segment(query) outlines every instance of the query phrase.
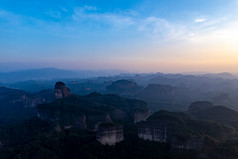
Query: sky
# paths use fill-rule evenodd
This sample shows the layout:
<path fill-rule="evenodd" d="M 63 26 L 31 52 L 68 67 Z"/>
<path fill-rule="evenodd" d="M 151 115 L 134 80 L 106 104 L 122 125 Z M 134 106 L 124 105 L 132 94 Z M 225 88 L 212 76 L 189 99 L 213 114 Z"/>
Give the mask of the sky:
<path fill-rule="evenodd" d="M 117 69 L 135 72 L 232 72 L 238 72 L 238 0 L 126 0 L 39 0 L 0 0 L 0 71 L 8 71 L 35 68 L 39 68 L 52 67 L 64 69 L 85 69 L 90 70 L 113 69 Z"/>

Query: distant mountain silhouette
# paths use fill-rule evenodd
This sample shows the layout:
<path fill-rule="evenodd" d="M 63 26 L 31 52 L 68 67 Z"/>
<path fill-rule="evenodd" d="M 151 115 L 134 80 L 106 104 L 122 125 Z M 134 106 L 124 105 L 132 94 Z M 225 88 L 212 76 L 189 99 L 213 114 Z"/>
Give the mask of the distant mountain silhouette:
<path fill-rule="evenodd" d="M 30 80 L 46 80 L 59 79 L 78 78 L 88 78 L 101 76 L 105 76 L 116 75 L 121 73 L 125 73 L 125 71 L 117 70 L 72 70 L 65 70 L 53 68 L 44 68 L 42 69 L 35 69 L 20 71 L 8 72 L 0 73 L 0 82 L 5 83 L 16 82 Z"/>
<path fill-rule="evenodd" d="M 211 74 L 205 74 L 201 76 L 203 76 L 215 78 L 220 78 L 229 79 L 233 79 L 236 77 L 230 73 L 226 72 L 221 72 L 223 73 Z"/>

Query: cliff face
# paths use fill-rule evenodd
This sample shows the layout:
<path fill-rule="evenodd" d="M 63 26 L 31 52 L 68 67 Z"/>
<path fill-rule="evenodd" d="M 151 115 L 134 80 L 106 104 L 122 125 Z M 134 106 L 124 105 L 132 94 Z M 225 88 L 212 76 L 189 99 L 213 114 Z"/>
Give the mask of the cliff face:
<path fill-rule="evenodd" d="M 123 128 L 121 125 L 110 123 L 102 123 L 101 125 L 100 123 L 97 133 L 97 137 L 96 137 L 99 142 L 104 145 L 114 145 L 119 142 L 122 141 L 123 141 L 124 137 Z"/>
<path fill-rule="evenodd" d="M 95 103 L 91 106 L 95 109 L 97 109 L 108 113 L 109 114 L 111 119 L 115 122 L 121 121 L 132 122 L 137 122 L 145 120 L 149 115 L 149 110 L 147 106 L 147 103 L 141 100 L 135 99 L 130 99 L 124 98 L 120 96 L 111 94 L 106 95 L 102 95 L 97 93 L 92 93 L 84 97 L 89 101 Z"/>
<path fill-rule="evenodd" d="M 169 133 L 168 135 L 167 129 L 166 127 L 161 125 L 160 127 L 153 126 L 151 123 L 151 125 L 147 124 L 140 124 L 138 127 L 138 134 L 139 138 L 146 140 L 153 141 L 155 141 L 163 143 L 168 143 L 168 139 Z"/>
<path fill-rule="evenodd" d="M 70 96 L 71 94 L 71 93 L 70 89 L 66 87 L 66 85 L 62 82 L 57 82 L 55 85 L 55 98 L 58 99 L 64 98 Z"/>
<path fill-rule="evenodd" d="M 194 137 L 187 140 L 188 141 L 180 142 L 175 140 L 171 143 L 172 147 L 178 148 L 180 149 L 195 150 L 201 150 L 204 146 L 205 140 L 202 138 L 196 137 Z"/>
<path fill-rule="evenodd" d="M 0 90 L 0 98 L 3 104 L 3 108 L 6 105 L 6 106 L 11 105 L 15 105 L 23 108 L 34 107 L 37 105 L 45 102 L 45 99 L 40 96 L 36 94 L 31 94 L 31 93 L 19 90 L 7 88 L 1 87 Z M 4 104 L 5 102 L 6 104 Z"/>
<path fill-rule="evenodd" d="M 44 90 L 40 92 L 34 93 L 32 93 L 16 89 L 7 88 L 3 87 L 0 87 L 0 116 L 1 120 L 0 121 L 0 125 L 11 124 L 17 123 L 22 121 L 25 119 L 30 118 L 36 115 L 36 111 L 37 111 L 36 107 L 37 105 L 50 102 L 54 100 L 54 92 L 51 90 Z"/>
<path fill-rule="evenodd" d="M 196 136 L 186 137 L 181 136 L 168 126 L 170 125 L 166 125 L 154 123 L 143 123 L 138 126 L 138 137 L 144 140 L 154 141 L 156 142 L 167 143 L 171 145 L 172 147 L 181 149 L 200 150 L 203 148 L 205 140 L 201 137 Z M 180 133 L 185 133 L 181 131 Z"/>
<path fill-rule="evenodd" d="M 237 134 L 236 130 L 233 128 L 224 124 L 213 121 L 199 120 L 188 114 L 181 112 L 158 111 L 151 116 L 145 121 L 138 123 L 138 134 L 139 138 L 152 141 L 163 142 L 170 144 L 172 147 L 184 149 L 198 150 L 202 150 L 205 144 L 209 144 L 211 138 L 219 141 L 222 139 L 236 136 Z"/>
<path fill-rule="evenodd" d="M 38 97 L 37 96 L 35 97 L 28 95 L 21 95 L 23 96 L 18 97 L 20 98 L 14 99 L 10 102 L 18 104 L 16 103 L 22 103 L 24 107 L 25 108 L 32 107 L 36 107 L 38 105 L 46 102 L 44 98 Z"/>
<path fill-rule="evenodd" d="M 150 111 L 148 110 L 141 111 L 137 110 L 139 111 L 135 111 L 133 117 L 134 115 L 134 123 L 137 123 L 141 121 L 145 121 L 149 116 L 150 115 Z"/>
<path fill-rule="evenodd" d="M 156 125 L 156 126 L 152 124 L 143 124 L 138 127 L 138 137 L 144 140 L 154 141 L 163 143 L 167 143 L 171 144 L 172 147 L 181 149 L 194 150 L 200 150 L 203 148 L 205 140 L 203 138 L 199 137 L 192 137 L 188 139 L 182 140 L 177 138 L 175 134 L 172 130 L 167 129 L 167 126 L 163 125 Z"/>
<path fill-rule="evenodd" d="M 76 127 L 87 128 L 96 132 L 99 124 L 105 122 L 116 122 L 120 121 L 129 122 L 137 122 L 146 119 L 149 114 L 149 110 L 146 106 L 146 103 L 138 100 L 127 100 L 118 96 L 110 95 L 91 94 L 87 96 L 77 96 L 73 95 L 68 98 L 57 100 L 52 103 L 39 105 L 38 108 L 38 117 L 42 120 L 46 120 L 53 123 L 59 123 L 58 125 L 63 129 L 72 127 Z M 84 119 L 78 120 L 76 125 L 74 118 L 78 117 L 83 115 Z"/>
<path fill-rule="evenodd" d="M 197 133 L 193 133 L 196 132 L 200 132 L 196 126 L 195 125 L 200 122 L 198 121 L 197 121 L 191 117 L 187 114 L 183 113 L 174 113 L 166 111 L 161 111 L 157 112 L 151 116 L 145 121 L 138 124 L 138 134 L 139 138 L 146 140 L 154 141 L 163 143 L 167 143 L 171 145 L 172 147 L 184 149 L 201 150 L 203 146 L 204 142 L 204 140 L 202 136 Z"/>
<path fill-rule="evenodd" d="M 60 98 L 51 103 L 38 105 L 37 107 L 38 111 L 38 116 L 41 120 L 45 120 L 49 122 L 56 131 L 60 131 L 64 129 L 75 128 L 85 128 L 97 132 L 97 139 L 103 144 L 113 145 L 118 142 L 123 140 L 123 127 L 113 123 L 124 122 L 135 123 L 140 121 L 144 121 L 149 115 L 149 110 L 147 107 L 147 103 L 143 101 L 135 99 L 129 99 L 121 97 L 117 95 L 110 94 L 106 95 L 102 95 L 98 93 L 92 93 L 86 96 L 70 95 L 70 92 L 66 93 L 63 93 L 66 87 L 64 83 L 60 82 L 57 82 L 55 88 L 55 97 Z M 104 124 L 102 123 L 112 123 L 110 124 Z"/>
<path fill-rule="evenodd" d="M 35 93 L 31 93 L 24 91 L 15 89 L 0 87 L 0 99 L 2 102 L 2 107 L 13 105 L 18 106 L 24 108 L 35 107 L 40 104 L 49 102 L 53 101 L 54 97 L 51 96 L 53 96 L 53 92 L 50 90 L 44 90 L 40 92 Z"/>
<path fill-rule="evenodd" d="M 131 114 L 133 122 L 136 123 L 141 121 L 145 121 L 149 116 L 150 115 L 150 111 L 147 107 L 147 103 L 143 101 L 135 99 L 129 99 L 127 100 L 130 106 L 131 110 Z"/>

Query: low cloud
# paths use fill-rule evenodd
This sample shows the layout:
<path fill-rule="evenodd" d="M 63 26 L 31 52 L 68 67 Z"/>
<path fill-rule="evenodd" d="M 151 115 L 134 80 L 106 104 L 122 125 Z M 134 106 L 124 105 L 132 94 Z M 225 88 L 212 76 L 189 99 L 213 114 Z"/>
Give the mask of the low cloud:
<path fill-rule="evenodd" d="M 194 22 L 197 23 L 202 23 L 208 20 L 206 19 L 201 18 L 199 19 L 195 19 Z"/>

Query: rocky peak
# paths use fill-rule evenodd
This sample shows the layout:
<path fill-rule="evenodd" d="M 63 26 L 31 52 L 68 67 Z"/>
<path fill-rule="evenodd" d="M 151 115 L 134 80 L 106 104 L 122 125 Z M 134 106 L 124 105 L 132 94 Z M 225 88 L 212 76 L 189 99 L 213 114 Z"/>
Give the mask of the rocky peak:
<path fill-rule="evenodd" d="M 106 145 L 114 145 L 119 142 L 124 140 L 124 135 L 123 126 L 118 124 L 112 123 L 108 123 L 108 122 L 106 123 L 101 123 L 99 126 L 97 133 L 97 139 L 101 144 Z"/>
<path fill-rule="evenodd" d="M 70 89 L 66 87 L 65 83 L 64 83 L 60 81 L 56 83 L 55 86 L 55 98 L 58 99 L 67 97 L 71 95 L 71 93 Z"/>

